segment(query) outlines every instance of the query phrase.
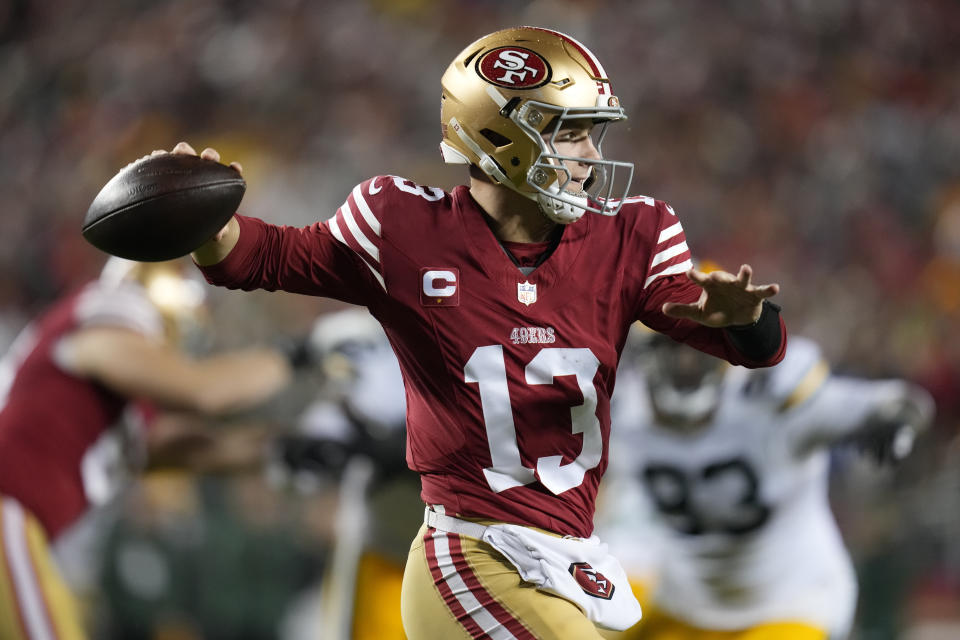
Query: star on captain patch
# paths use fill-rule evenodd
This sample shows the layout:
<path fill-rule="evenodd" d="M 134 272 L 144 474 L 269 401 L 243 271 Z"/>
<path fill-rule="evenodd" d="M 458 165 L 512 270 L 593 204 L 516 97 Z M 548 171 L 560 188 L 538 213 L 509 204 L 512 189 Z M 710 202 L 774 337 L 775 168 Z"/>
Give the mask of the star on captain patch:
<path fill-rule="evenodd" d="M 527 305 L 533 304 L 537 299 L 537 285 L 528 282 L 518 283 L 517 288 L 517 296 L 519 301 L 524 304 Z"/>

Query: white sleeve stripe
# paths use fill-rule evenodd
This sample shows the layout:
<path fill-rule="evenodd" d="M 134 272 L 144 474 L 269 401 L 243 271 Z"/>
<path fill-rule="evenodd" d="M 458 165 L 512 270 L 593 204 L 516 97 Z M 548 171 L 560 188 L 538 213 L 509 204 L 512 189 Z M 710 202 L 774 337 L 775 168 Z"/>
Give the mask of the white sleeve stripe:
<path fill-rule="evenodd" d="M 372 230 L 378 237 L 381 236 L 381 226 L 378 220 L 363 197 L 362 191 L 359 184 L 354 189 L 352 193 L 354 197 L 356 205 L 364 219 Z M 371 182 L 371 190 L 374 185 Z"/>
<path fill-rule="evenodd" d="M 672 246 L 660 252 L 655 255 L 650 267 L 654 267 L 667 261 L 676 256 L 688 251 L 688 247 L 685 241 Z"/>
<path fill-rule="evenodd" d="M 336 220 L 336 216 L 329 218 L 327 222 L 329 228 L 331 232 L 337 240 L 349 248 L 349 246 L 341 232 L 338 224 Z"/>
<path fill-rule="evenodd" d="M 86 289 L 79 297 L 75 312 L 76 322 L 82 327 L 103 325 L 122 326 L 150 336 L 158 336 L 163 334 L 163 323 L 159 313 L 153 305 L 147 301 L 145 294 L 137 286 L 137 294 L 132 289 L 133 285 L 122 285 L 116 288 L 107 288 L 96 286 Z"/>
<path fill-rule="evenodd" d="M 78 304 L 76 315 L 77 323 L 83 326 L 103 323 L 105 319 L 110 324 L 123 324 L 147 333 L 153 333 L 161 330 L 162 325 L 158 314 L 135 313 L 132 304 L 125 308 L 119 305 L 109 306 L 105 305 L 85 307 Z"/>
<path fill-rule="evenodd" d="M 688 270 L 693 267 L 691 260 L 688 259 L 678 264 L 669 266 L 665 269 L 655 274 L 649 276 L 646 280 L 643 287 L 645 289 L 657 278 L 663 276 L 686 272 Z"/>
<path fill-rule="evenodd" d="M 363 260 L 364 264 L 368 267 L 374 276 L 385 292 L 387 289 L 385 285 L 385 282 L 383 277 L 377 269 L 365 260 Z"/>
<path fill-rule="evenodd" d="M 672 216 L 676 217 L 676 214 L 674 209 L 669 205 L 665 205 L 665 206 L 667 210 Z"/>
<path fill-rule="evenodd" d="M 667 228 L 662 230 L 659 236 L 658 240 L 658 244 L 662 243 L 667 240 L 677 235 L 683 231 L 681 223 L 678 222 Z"/>
<path fill-rule="evenodd" d="M 340 209 L 339 212 L 353 237 L 364 251 L 379 264 L 379 250 L 366 236 L 360 228 L 355 219 L 348 202 L 345 202 Z"/>
<path fill-rule="evenodd" d="M 353 250 L 346 241 L 340 229 L 335 216 L 327 220 L 328 226 L 333 236 L 342 244 L 352 251 Z M 361 256 L 355 252 L 354 252 L 371 271 L 385 292 L 386 290 L 385 282 L 380 272 Z"/>
<path fill-rule="evenodd" d="M 140 322 L 132 320 L 129 316 L 119 312 L 102 311 L 88 315 L 82 318 L 80 325 L 85 328 L 90 327 L 117 327 L 130 330 L 151 337 L 156 337 L 162 333 L 163 328 L 157 324 L 152 322 Z"/>

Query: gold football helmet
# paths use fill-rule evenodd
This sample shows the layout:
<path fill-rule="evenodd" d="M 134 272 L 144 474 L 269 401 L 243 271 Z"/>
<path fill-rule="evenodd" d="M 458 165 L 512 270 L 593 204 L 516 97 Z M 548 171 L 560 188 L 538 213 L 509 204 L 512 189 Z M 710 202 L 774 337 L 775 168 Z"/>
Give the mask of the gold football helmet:
<path fill-rule="evenodd" d="M 609 122 L 627 119 L 601 64 L 588 49 L 571 37 L 555 31 L 532 27 L 519 27 L 494 32 L 469 45 L 451 63 L 442 78 L 441 124 L 442 134 L 441 151 L 446 162 L 475 165 L 494 181 L 538 202 L 546 216 L 564 225 L 578 220 L 586 211 L 615 216 L 626 196 L 633 174 L 633 163 L 602 159 L 601 144 Z M 559 154 L 551 139 L 568 121 L 589 119 L 597 126 L 594 139 L 600 158 L 581 158 Z M 591 178 L 582 186 L 572 180 L 564 160 L 591 165 Z"/>
<path fill-rule="evenodd" d="M 112 256 L 105 264 L 100 276 L 100 282 L 114 287 L 125 281 L 135 282 L 143 288 L 147 297 L 160 314 L 163 320 L 167 339 L 173 343 L 178 343 L 205 324 L 208 318 L 205 287 L 196 270 L 184 259 L 161 262 L 138 262 Z"/>

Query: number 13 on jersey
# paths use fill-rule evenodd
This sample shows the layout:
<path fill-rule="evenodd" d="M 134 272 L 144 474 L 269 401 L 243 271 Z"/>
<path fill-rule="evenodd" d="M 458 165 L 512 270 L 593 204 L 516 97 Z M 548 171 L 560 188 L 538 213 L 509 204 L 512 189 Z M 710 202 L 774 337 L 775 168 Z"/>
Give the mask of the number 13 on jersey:
<path fill-rule="evenodd" d="M 557 376 L 574 375 L 584 400 L 582 404 L 570 407 L 572 433 L 583 435 L 582 450 L 575 460 L 564 465 L 560 454 L 537 458 L 535 469 L 525 466 L 520 455 L 502 344 L 477 347 L 467 362 L 464 371 L 466 382 L 478 384 L 487 439 L 491 457 L 491 466 L 484 469 L 484 474 L 491 489 L 496 492 L 532 483 L 537 479 L 554 494 L 558 495 L 581 484 L 586 472 L 598 466 L 602 460 L 603 444 L 600 423 L 596 415 L 597 395 L 594 379 L 600 364 L 595 355 L 588 348 L 544 348 L 524 367 L 525 381 L 527 385 L 550 385 Z"/>

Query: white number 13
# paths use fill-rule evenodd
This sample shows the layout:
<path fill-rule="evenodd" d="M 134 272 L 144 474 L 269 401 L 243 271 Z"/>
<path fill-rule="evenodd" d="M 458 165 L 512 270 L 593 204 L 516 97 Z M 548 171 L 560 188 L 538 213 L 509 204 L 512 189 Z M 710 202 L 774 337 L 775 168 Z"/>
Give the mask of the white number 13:
<path fill-rule="evenodd" d="M 501 345 L 478 347 L 465 365 L 465 382 L 478 384 L 487 438 L 493 463 L 483 471 L 491 489 L 496 492 L 531 483 L 538 479 L 551 492 L 558 495 L 581 484 L 586 472 L 598 466 L 602 458 L 603 446 L 599 420 L 596 415 L 597 393 L 593 380 L 599 368 L 599 360 L 588 348 L 544 348 L 525 366 L 525 381 L 531 385 L 552 384 L 556 376 L 574 375 L 584 399 L 583 403 L 571 407 L 572 434 L 583 434 L 583 444 L 581 452 L 573 462 L 561 465 L 562 455 L 543 456 L 536 461 L 536 470 L 522 465 L 507 380 L 503 349 Z"/>

